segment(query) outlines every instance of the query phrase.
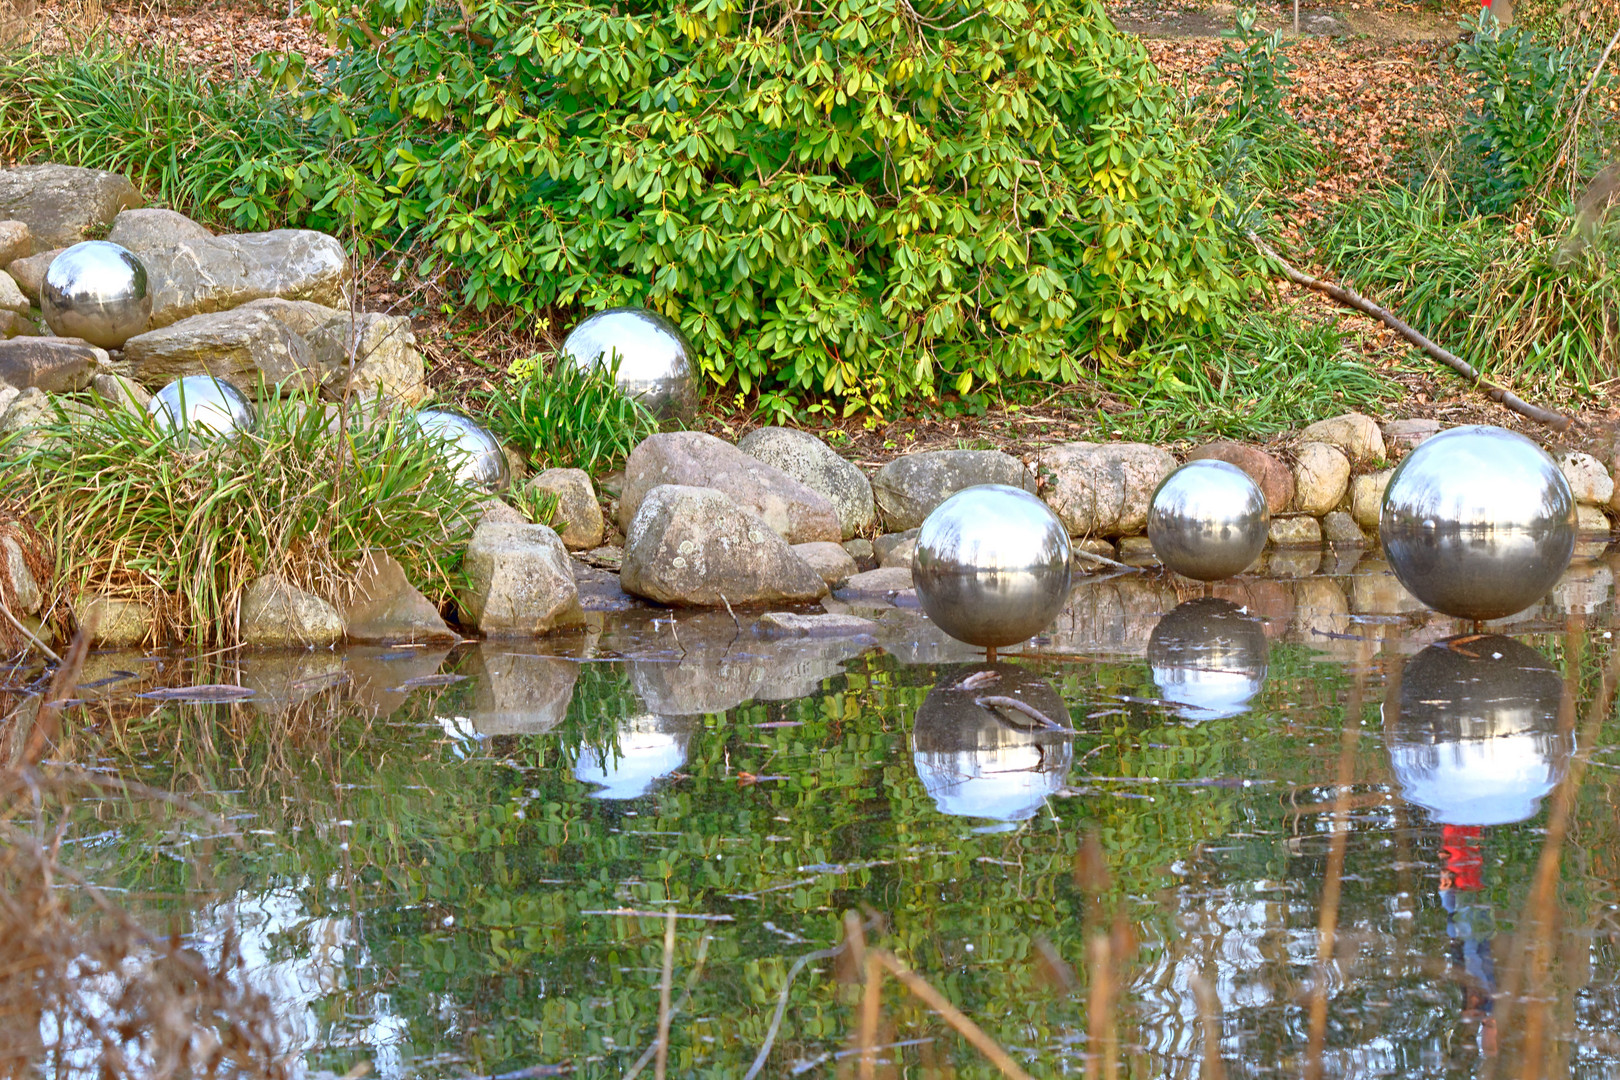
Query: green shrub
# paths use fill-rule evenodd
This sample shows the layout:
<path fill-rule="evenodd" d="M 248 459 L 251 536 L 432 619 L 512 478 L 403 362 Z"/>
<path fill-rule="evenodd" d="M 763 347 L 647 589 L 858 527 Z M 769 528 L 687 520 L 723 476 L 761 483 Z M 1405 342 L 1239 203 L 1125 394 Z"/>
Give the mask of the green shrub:
<path fill-rule="evenodd" d="M 447 465 L 431 441 L 403 438 L 394 414 L 337 430 L 319 403 L 292 397 L 261 406 L 257 430 L 230 440 L 195 441 L 187 449 L 177 437 L 158 432 L 144 417 L 118 407 L 60 412 L 34 448 L 0 445 L 0 488 L 19 501 L 56 548 L 57 578 L 72 590 L 91 588 L 153 603 L 162 621 L 160 637 L 205 642 L 234 641 L 236 603 L 246 585 L 260 573 L 273 572 L 328 596 L 339 594 L 363 551 L 381 547 L 400 561 L 411 581 L 437 602 L 447 600 L 461 581 L 460 563 L 478 496 L 447 479 Z"/>
<path fill-rule="evenodd" d="M 1248 201 L 1241 193 L 1255 186 L 1270 189 L 1286 185 L 1301 186 L 1309 180 L 1320 160 L 1307 134 L 1284 106 L 1295 66 L 1287 57 L 1281 31 L 1264 32 L 1256 27 L 1256 11 L 1251 8 L 1238 12 L 1232 29 L 1223 33 L 1223 47 L 1205 70 L 1214 77 L 1212 86 L 1199 103 L 1218 111 L 1211 142 L 1214 175 L 1234 191 L 1240 205 Z"/>
<path fill-rule="evenodd" d="M 615 384 L 616 365 L 583 369 L 561 360 L 546 368 L 538 357 L 519 364 L 508 383 L 480 397 L 485 420 L 504 442 L 522 451 L 538 467 L 578 467 L 596 476 L 616 468 L 642 439 L 658 430 L 658 422 L 640 402 L 623 394 Z"/>

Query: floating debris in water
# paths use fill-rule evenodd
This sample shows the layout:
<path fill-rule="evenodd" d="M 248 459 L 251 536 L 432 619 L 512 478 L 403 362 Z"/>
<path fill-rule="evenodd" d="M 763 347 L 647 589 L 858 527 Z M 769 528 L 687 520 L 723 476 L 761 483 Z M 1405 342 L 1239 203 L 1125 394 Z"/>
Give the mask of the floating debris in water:
<path fill-rule="evenodd" d="M 162 688 L 134 695 L 139 698 L 159 701 L 193 703 L 227 702 L 243 700 L 254 696 L 255 691 L 244 687 L 224 684 L 205 684 L 196 686 Z"/>
<path fill-rule="evenodd" d="M 455 674 L 442 673 L 408 678 L 392 689 L 398 692 L 403 692 L 419 688 L 443 686 L 450 685 L 466 680 L 469 676 Z"/>

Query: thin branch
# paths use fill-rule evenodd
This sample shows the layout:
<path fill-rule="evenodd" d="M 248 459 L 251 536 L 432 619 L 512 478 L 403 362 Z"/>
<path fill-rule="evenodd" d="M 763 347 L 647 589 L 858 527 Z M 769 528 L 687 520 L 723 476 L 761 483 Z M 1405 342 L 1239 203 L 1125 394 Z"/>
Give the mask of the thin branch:
<path fill-rule="evenodd" d="M 1612 52 L 1620 41 L 1620 29 L 1618 27 L 1601 54 L 1587 83 L 1577 98 L 1565 141 L 1561 147 L 1558 161 L 1554 167 L 1554 173 L 1567 162 L 1571 163 L 1570 178 L 1570 191 L 1572 195 L 1579 171 L 1575 164 L 1576 146 L 1585 105 L 1591 93 L 1597 84 Z"/>

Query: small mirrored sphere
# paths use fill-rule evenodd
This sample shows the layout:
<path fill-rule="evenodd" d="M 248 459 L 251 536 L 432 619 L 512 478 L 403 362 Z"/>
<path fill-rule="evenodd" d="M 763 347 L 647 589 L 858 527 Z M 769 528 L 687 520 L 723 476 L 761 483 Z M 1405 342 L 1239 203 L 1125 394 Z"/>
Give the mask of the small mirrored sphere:
<path fill-rule="evenodd" d="M 1250 566 L 1263 551 L 1270 527 L 1270 515 L 1261 489 L 1243 470 L 1226 462 L 1204 459 L 1182 465 L 1163 480 L 1152 497 L 1146 530 L 1158 558 L 1170 569 L 1194 580 L 1213 581 L 1235 576 Z"/>
<path fill-rule="evenodd" d="M 1226 718 L 1245 712 L 1262 687 L 1267 673 L 1268 645 L 1262 622 L 1232 602 L 1211 597 L 1188 600 L 1162 617 L 1149 636 L 1147 656 L 1152 676 L 1162 699 L 1175 704 L 1177 714 L 1190 722 Z"/>
<path fill-rule="evenodd" d="M 695 417 L 698 405 L 698 388 L 691 347 L 677 326 L 667 318 L 646 309 L 625 307 L 605 310 L 587 317 L 570 332 L 562 347 L 562 354 L 579 368 L 608 364 L 616 354 L 619 362 L 615 383 L 628 395 L 639 399 L 657 419 L 689 422 Z"/>
<path fill-rule="evenodd" d="M 129 338 L 145 332 L 153 307 L 146 268 L 130 250 L 106 241 L 88 241 L 67 248 L 50 263 L 41 285 L 40 308 L 47 324 L 57 336 L 80 338 L 104 349 L 120 349 Z"/>
<path fill-rule="evenodd" d="M 213 376 L 201 375 L 184 377 L 170 383 L 153 395 L 147 407 L 147 414 L 159 428 L 177 434 L 180 442 L 185 443 L 191 434 L 231 437 L 254 428 L 256 423 L 254 408 L 245 395 L 229 382 Z"/>
<path fill-rule="evenodd" d="M 1060 725 L 1073 726 L 1064 700 L 1052 685 L 1035 674 L 1009 664 L 975 664 L 947 668 L 916 712 L 912 737 L 914 763 L 920 779 L 940 813 L 1012 824 L 1034 817 L 1049 797 L 1064 787 L 1073 758 L 1072 737 L 1031 726 L 1030 719 L 993 701 L 997 696 L 1024 702 Z"/>
<path fill-rule="evenodd" d="M 1577 536 L 1577 504 L 1567 481 L 1553 459 L 1530 439 L 1492 426 L 1463 426 L 1430 437 L 1413 450 L 1393 473 L 1382 502 L 1379 528 L 1382 547 L 1395 576 L 1419 601 L 1444 614 L 1475 620 L 1501 619 L 1530 607 L 1551 589 L 1570 562 Z"/>
<path fill-rule="evenodd" d="M 1071 578 L 1071 545 L 1063 524 L 1037 496 L 1008 485 L 978 485 L 954 493 L 931 512 L 919 528 L 912 568 L 919 604 L 936 625 L 956 639 L 981 648 L 1000 648 L 1024 641 L 1048 627 L 1066 602 Z"/>
<path fill-rule="evenodd" d="M 499 442 L 491 432 L 470 418 L 452 409 L 437 407 L 420 410 L 412 414 L 411 421 L 422 436 L 438 443 L 443 449 L 457 482 L 465 486 L 487 492 L 496 492 L 506 489 L 510 479 L 510 466 Z"/>
<path fill-rule="evenodd" d="M 1429 646 L 1406 662 L 1398 685 L 1392 685 L 1383 706 L 1385 737 L 1393 772 L 1407 801 L 1426 808 L 1440 824 L 1467 826 L 1499 825 L 1526 820 L 1537 812 L 1541 801 L 1564 776 L 1575 749 L 1573 733 L 1560 731 L 1559 715 L 1565 689 L 1559 670 L 1539 652 L 1509 637 L 1466 635 Z"/>
<path fill-rule="evenodd" d="M 686 762 L 690 730 L 687 725 L 651 714 L 622 720 L 613 746 L 583 749 L 574 766 L 574 778 L 593 787 L 592 797 L 605 800 L 631 800 L 650 793 L 659 781 L 679 770 Z"/>

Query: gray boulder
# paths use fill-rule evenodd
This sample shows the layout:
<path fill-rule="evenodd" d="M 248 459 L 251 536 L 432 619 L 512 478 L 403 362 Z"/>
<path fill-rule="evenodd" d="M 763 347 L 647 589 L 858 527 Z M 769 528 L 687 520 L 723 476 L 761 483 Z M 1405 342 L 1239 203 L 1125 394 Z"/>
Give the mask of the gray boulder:
<path fill-rule="evenodd" d="M 602 511 L 589 475 L 578 468 L 552 468 L 543 471 L 527 483 L 530 492 L 548 492 L 557 496 L 557 515 L 562 526 L 560 535 L 565 547 L 571 551 L 592 549 L 602 544 L 606 532 Z"/>
<path fill-rule="evenodd" d="M 844 614 L 802 614 L 787 612 L 770 612 L 759 618 L 753 628 L 754 635 L 767 639 L 783 639 L 815 637 L 853 638 L 862 636 L 875 637 L 879 625 L 872 620 Z"/>
<path fill-rule="evenodd" d="M 791 546 L 793 551 L 810 565 L 830 588 L 836 588 L 858 572 L 855 561 L 841 545 L 825 541 Z"/>
<path fill-rule="evenodd" d="M 1032 492 L 1036 490 L 1035 479 L 1017 458 L 998 451 L 950 450 L 907 454 L 890 462 L 878 471 L 872 481 L 874 496 L 885 527 L 889 531 L 898 532 L 918 527 L 932 510 L 957 490 L 981 484 L 1006 484 Z"/>
<path fill-rule="evenodd" d="M 110 372 L 104 372 L 95 376 L 91 385 L 96 395 L 107 405 L 124 408 L 136 413 L 144 415 L 151 396 L 146 390 L 126 377 Z"/>
<path fill-rule="evenodd" d="M 627 592 L 664 604 L 679 606 L 707 606 L 810 602 L 827 594 L 827 586 L 815 570 L 791 550 L 788 544 L 763 518 L 714 488 L 661 484 L 646 493 L 628 529 L 620 582 Z"/>
<path fill-rule="evenodd" d="M 0 338 L 9 339 L 19 337 L 35 337 L 41 334 L 40 325 L 30 318 L 13 311 L 0 309 Z M 0 281 L 12 281 L 8 275 L 0 274 Z"/>
<path fill-rule="evenodd" d="M 211 230 L 183 214 L 172 210 L 159 208 L 136 208 L 122 211 L 114 218 L 106 239 L 127 249 L 141 257 L 145 252 L 160 251 L 181 242 L 213 239 L 214 234 Z"/>
<path fill-rule="evenodd" d="M 265 574 L 254 580 L 244 592 L 239 611 L 241 643 L 248 646 L 291 647 L 332 644 L 342 640 L 344 633 L 343 621 L 336 608 L 318 596 L 298 588 L 276 574 Z"/>
<path fill-rule="evenodd" d="M 1356 523 L 1364 529 L 1374 534 L 1378 533 L 1383 497 L 1393 473 L 1393 468 L 1354 477 L 1350 488 L 1351 508 L 1350 512 Z"/>
<path fill-rule="evenodd" d="M 307 339 L 317 330 L 336 319 L 348 316 L 345 311 L 304 300 L 288 300 L 275 297 L 254 300 L 239 306 L 236 310 L 262 311 L 281 323 L 294 333 Z"/>
<path fill-rule="evenodd" d="M 0 274 L 0 309 L 9 312 L 22 316 L 28 316 L 33 305 L 10 275 Z"/>
<path fill-rule="evenodd" d="M 29 256 L 33 252 L 32 235 L 26 223 L 18 221 L 0 221 L 0 267 L 6 266 L 18 259 Z"/>
<path fill-rule="evenodd" d="M 133 648 L 142 644 L 155 633 L 153 608 L 145 602 L 93 592 L 83 592 L 74 602 L 72 606 L 75 623 L 88 632 L 92 644 L 112 648 Z"/>
<path fill-rule="evenodd" d="M 1322 442 L 1305 442 L 1298 447 L 1293 468 L 1295 486 L 1293 509 L 1299 512 L 1319 516 L 1327 513 L 1339 505 L 1347 492 L 1351 469 L 1348 457 L 1337 446 Z"/>
<path fill-rule="evenodd" d="M 828 499 L 838 515 L 842 540 L 869 532 L 875 526 L 876 514 L 872 485 L 858 467 L 843 458 L 818 438 L 806 432 L 782 427 L 764 427 L 748 433 L 738 444 L 738 449 L 782 471 Z"/>
<path fill-rule="evenodd" d="M 146 266 L 153 298 L 152 329 L 164 327 L 192 316 L 236 308 L 256 299 L 271 298 L 308 301 L 332 308 L 346 308 L 345 290 L 349 263 L 342 245 L 328 234 L 307 230 L 277 230 L 269 232 L 169 239 L 132 238 L 141 246 L 130 247 Z"/>
<path fill-rule="evenodd" d="M 95 375 L 109 363 L 109 356 L 106 351 L 76 338 L 25 337 L 0 340 L 0 380 L 20 389 L 36 387 L 48 393 L 67 393 L 81 390 L 90 385 Z"/>
<path fill-rule="evenodd" d="M 141 206 L 144 200 L 128 179 L 115 173 L 58 164 L 40 164 L 0 170 L 0 216 L 28 225 L 33 253 L 70 246 L 88 238 L 88 231 L 110 225 L 121 211 Z"/>
<path fill-rule="evenodd" d="M 18 391 L 14 388 L 0 386 L 0 441 L 9 436 L 26 432 L 56 420 L 56 415 L 51 398 L 42 390 L 32 387 Z M 36 436 L 30 437 L 25 435 L 23 441 L 25 445 L 36 445 L 44 440 Z"/>
<path fill-rule="evenodd" d="M 1315 441 L 1327 443 L 1341 449 L 1353 464 L 1362 465 L 1385 457 L 1386 449 L 1383 434 L 1378 424 L 1366 415 L 1354 411 L 1308 425 L 1300 434 L 1302 441 Z"/>
<path fill-rule="evenodd" d="M 585 620 L 567 551 L 556 533 L 545 525 L 499 523 L 485 520 L 474 532 L 463 561 L 470 585 L 458 595 L 461 618 L 489 637 L 539 636 L 558 629 L 581 625 Z"/>
<path fill-rule="evenodd" d="M 16 614 L 27 615 L 37 614 L 44 604 L 45 590 L 31 571 L 20 542 L 16 538 L 9 536 L 0 536 L 0 560 L 4 560 L 6 576 L 9 580 L 9 597 L 0 590 L 0 603 L 6 603 Z"/>
<path fill-rule="evenodd" d="M 425 396 L 425 364 L 418 350 L 409 317 L 369 313 L 340 314 L 308 335 L 308 346 L 323 374 L 323 394 L 334 401 L 346 396 L 371 397 L 382 395 L 404 402 L 416 402 Z"/>
<path fill-rule="evenodd" d="M 1174 458 L 1166 450 L 1146 444 L 1071 442 L 1045 451 L 1038 466 L 1048 487 L 1043 496 L 1072 536 L 1121 537 L 1139 533 L 1145 528 L 1152 495 L 1161 481 L 1177 466 Z"/>
<path fill-rule="evenodd" d="M 916 548 L 916 540 L 919 529 L 910 529 L 903 532 L 882 534 L 873 541 L 874 553 L 880 567 L 900 566 L 910 569 Z"/>
<path fill-rule="evenodd" d="M 864 572 L 852 576 L 835 593 L 836 598 L 842 601 L 854 603 L 875 601 L 887 604 L 915 606 L 916 602 L 913 577 L 910 567 L 891 566 Z"/>
<path fill-rule="evenodd" d="M 278 320 L 260 310 L 233 310 L 199 315 L 129 338 L 122 353 L 134 380 L 153 391 L 182 376 L 209 374 L 232 381 L 249 396 L 256 394 L 261 376 L 268 387 L 284 383 L 293 389 L 307 389 L 318 381 L 319 371 L 309 345 Z"/>
<path fill-rule="evenodd" d="M 460 641 L 460 636 L 445 623 L 434 605 L 409 582 L 402 566 L 391 556 L 379 550 L 372 550 L 362 558 L 341 610 L 348 639 L 360 642 L 403 642 Z"/>
<path fill-rule="evenodd" d="M 53 248 L 14 260 L 6 266 L 6 271 L 24 295 L 35 305 L 39 304 L 43 279 L 52 261 L 65 249 L 61 248 Z"/>
<path fill-rule="evenodd" d="M 618 512 L 618 525 L 627 532 L 648 492 L 661 485 L 708 487 L 726 494 L 736 505 L 757 515 L 789 544 L 839 540 L 842 536 L 837 514 L 830 501 L 795 478 L 713 436 L 698 432 L 686 431 L 652 435 L 635 448 L 627 461 Z"/>

